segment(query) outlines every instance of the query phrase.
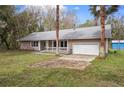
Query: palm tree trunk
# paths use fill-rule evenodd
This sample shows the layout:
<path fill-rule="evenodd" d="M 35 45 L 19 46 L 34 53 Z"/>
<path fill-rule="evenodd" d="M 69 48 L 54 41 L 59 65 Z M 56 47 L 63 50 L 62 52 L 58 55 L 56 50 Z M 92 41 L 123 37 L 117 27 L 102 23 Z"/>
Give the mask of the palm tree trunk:
<path fill-rule="evenodd" d="M 99 25 L 98 24 L 98 17 L 96 17 L 95 20 L 95 26 Z"/>
<path fill-rule="evenodd" d="M 106 49 L 105 44 L 105 14 L 104 10 L 105 12 L 104 8 L 105 10 L 104 5 L 102 5 L 100 6 L 101 10 L 100 8 L 100 13 L 101 21 L 100 19 L 101 23 L 101 36 L 100 49 L 100 57 L 103 58 L 104 58 L 106 53 L 105 52 Z"/>
<path fill-rule="evenodd" d="M 59 55 L 59 5 L 57 5 L 56 8 L 56 55 Z"/>

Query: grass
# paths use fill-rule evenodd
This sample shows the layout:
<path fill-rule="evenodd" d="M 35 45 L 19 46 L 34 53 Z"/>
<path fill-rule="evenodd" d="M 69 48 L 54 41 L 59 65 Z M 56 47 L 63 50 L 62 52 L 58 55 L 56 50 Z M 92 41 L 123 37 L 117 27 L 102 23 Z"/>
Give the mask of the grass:
<path fill-rule="evenodd" d="M 53 55 L 40 55 L 32 54 L 31 52 L 23 51 L 1 51 L 0 54 L 0 86 L 25 86 L 29 87 L 32 86 L 36 87 L 41 86 L 45 87 L 46 86 L 53 86 L 51 87 L 57 86 L 55 87 L 63 86 L 67 87 L 72 86 L 91 86 L 89 87 L 96 86 L 124 86 L 124 51 L 117 51 L 117 53 L 115 54 L 110 54 L 105 58 L 107 59 L 97 59 L 92 62 L 92 64 L 83 71 L 77 70 L 68 69 L 60 68 L 36 68 L 32 68 L 28 67 L 28 65 L 43 61 L 50 60 L 54 58 L 57 58 Z"/>

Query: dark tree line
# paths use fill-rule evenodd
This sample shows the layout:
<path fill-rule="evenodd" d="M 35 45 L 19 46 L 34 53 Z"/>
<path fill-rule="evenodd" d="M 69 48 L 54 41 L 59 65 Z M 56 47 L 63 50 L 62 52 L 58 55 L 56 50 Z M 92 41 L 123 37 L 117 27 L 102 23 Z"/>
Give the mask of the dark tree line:
<path fill-rule="evenodd" d="M 3 7 L 1 4 L 0 9 L 0 48 L 15 49 L 19 47 L 18 42 L 16 40 L 20 38 L 29 34 L 29 33 L 42 31 L 46 30 L 45 31 L 55 30 L 56 26 L 55 28 L 56 21 L 55 17 L 56 13 L 56 8 L 52 6 L 25 6 L 25 9 L 22 11 L 19 10 L 17 6 L 4 5 Z M 71 11 L 65 11 L 62 9 L 60 9 L 60 29 L 71 28 L 75 26 L 76 22 L 76 15 Z"/>
<path fill-rule="evenodd" d="M 18 48 L 18 43 L 15 41 L 19 38 L 28 34 L 32 32 L 37 31 L 38 25 L 36 21 L 37 21 L 36 18 L 35 19 L 32 13 L 28 11 L 23 11 L 25 12 L 18 13 L 16 9 L 16 6 L 0 6 L 0 47 L 9 49 L 13 49 Z"/>

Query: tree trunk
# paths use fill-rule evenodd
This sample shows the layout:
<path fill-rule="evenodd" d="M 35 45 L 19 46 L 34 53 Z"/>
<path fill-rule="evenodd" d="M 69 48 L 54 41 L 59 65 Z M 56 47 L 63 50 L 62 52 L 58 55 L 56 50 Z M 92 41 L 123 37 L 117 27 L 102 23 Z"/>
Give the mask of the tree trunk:
<path fill-rule="evenodd" d="M 57 5 L 56 8 L 56 55 L 59 55 L 59 5 Z"/>
<path fill-rule="evenodd" d="M 101 23 L 101 36 L 100 49 L 100 57 L 103 58 L 106 56 L 106 52 L 104 51 L 106 51 L 105 42 L 105 14 L 104 10 L 105 12 L 104 8 L 105 10 L 104 5 L 102 5 L 100 6 L 101 10 L 100 8 L 100 13 L 101 21 L 100 19 Z"/>
<path fill-rule="evenodd" d="M 8 43 L 6 39 L 1 35 L 0 36 L 1 41 L 0 46 L 4 43 L 5 43 L 7 49 L 9 50 L 10 48 Z"/>
<path fill-rule="evenodd" d="M 8 45 L 6 38 L 4 41 L 8 50 L 10 49 L 9 44 Z"/>
<path fill-rule="evenodd" d="M 95 26 L 99 25 L 98 24 L 98 17 L 96 17 L 95 20 Z"/>

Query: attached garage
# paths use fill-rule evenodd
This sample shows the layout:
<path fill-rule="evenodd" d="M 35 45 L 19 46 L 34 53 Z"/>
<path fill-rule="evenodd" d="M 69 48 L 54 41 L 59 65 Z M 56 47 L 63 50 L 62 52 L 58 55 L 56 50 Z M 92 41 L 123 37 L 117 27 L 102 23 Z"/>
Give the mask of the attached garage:
<path fill-rule="evenodd" d="M 73 45 L 73 49 L 72 53 L 75 54 L 80 54 L 93 55 L 99 55 L 99 44 L 83 44 L 81 45 Z"/>

